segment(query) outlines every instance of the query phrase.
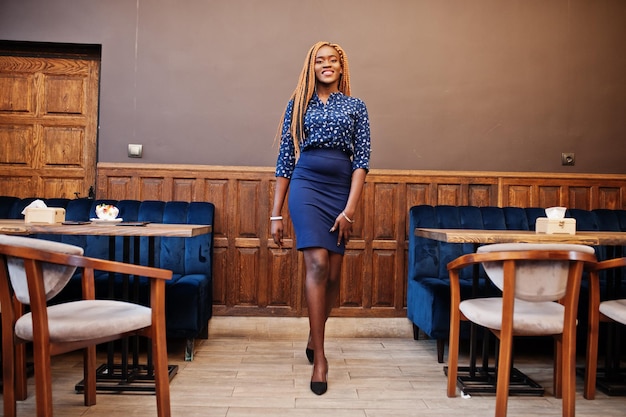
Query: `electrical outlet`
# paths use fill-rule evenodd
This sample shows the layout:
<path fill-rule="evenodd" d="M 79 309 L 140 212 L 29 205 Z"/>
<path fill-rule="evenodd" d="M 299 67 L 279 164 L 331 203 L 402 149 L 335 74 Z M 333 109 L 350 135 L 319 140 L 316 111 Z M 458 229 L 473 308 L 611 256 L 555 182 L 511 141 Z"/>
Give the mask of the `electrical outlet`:
<path fill-rule="evenodd" d="M 135 158 L 141 158 L 142 156 L 142 145 L 140 144 L 128 144 L 128 157 Z"/>
<path fill-rule="evenodd" d="M 561 161 L 563 166 L 574 166 L 575 164 L 575 154 L 573 153 L 562 153 L 561 156 Z"/>

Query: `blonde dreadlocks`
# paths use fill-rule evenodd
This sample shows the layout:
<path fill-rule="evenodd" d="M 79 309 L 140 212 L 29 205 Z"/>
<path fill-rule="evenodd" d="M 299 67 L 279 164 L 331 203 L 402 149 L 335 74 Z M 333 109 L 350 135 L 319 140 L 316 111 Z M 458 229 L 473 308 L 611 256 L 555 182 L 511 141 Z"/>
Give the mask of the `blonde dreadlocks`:
<path fill-rule="evenodd" d="M 342 74 L 340 78 L 338 88 L 340 92 L 347 96 L 351 96 L 349 67 L 347 57 L 343 49 L 337 44 L 321 41 L 312 46 L 308 52 L 295 89 L 290 99 L 294 100 L 291 118 L 290 131 L 292 136 L 295 150 L 295 156 L 298 160 L 300 152 L 300 144 L 304 138 L 304 116 L 307 106 L 315 91 L 316 81 L 316 77 L 314 67 L 317 54 L 320 48 L 324 46 L 332 46 L 338 53 L 342 70 Z M 280 139 L 283 127 L 283 119 L 281 119 L 277 133 L 277 139 Z"/>

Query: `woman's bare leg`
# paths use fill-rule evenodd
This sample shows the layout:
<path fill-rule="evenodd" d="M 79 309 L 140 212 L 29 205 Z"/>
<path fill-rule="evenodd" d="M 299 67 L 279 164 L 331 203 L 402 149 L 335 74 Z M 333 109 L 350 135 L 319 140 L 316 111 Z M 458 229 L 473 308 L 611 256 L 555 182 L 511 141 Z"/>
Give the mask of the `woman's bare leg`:
<path fill-rule="evenodd" d="M 340 287 L 341 268 L 342 268 L 343 255 L 333 252 L 329 252 L 330 264 L 330 272 L 326 292 L 326 320 L 329 317 L 332 309 L 335 305 L 339 295 Z"/>
<path fill-rule="evenodd" d="M 331 252 L 329 254 L 329 263 L 330 269 L 326 286 L 325 313 L 324 322 L 327 321 L 336 302 L 339 294 L 340 286 L 340 280 L 343 255 Z M 310 331 L 307 346 L 308 349 L 314 349 L 311 333 Z M 305 259 L 305 266 L 306 264 L 306 257 Z M 309 301 L 307 298 L 307 304 Z"/>
<path fill-rule="evenodd" d="M 312 382 L 326 382 L 326 376 L 329 369 L 325 355 L 324 344 L 325 324 L 338 295 L 341 270 L 342 255 L 333 253 L 321 248 L 313 248 L 304 251 L 304 256 L 306 271 L 305 285 L 310 327 L 310 335 L 308 347 L 314 350 L 314 366 L 312 378 Z"/>

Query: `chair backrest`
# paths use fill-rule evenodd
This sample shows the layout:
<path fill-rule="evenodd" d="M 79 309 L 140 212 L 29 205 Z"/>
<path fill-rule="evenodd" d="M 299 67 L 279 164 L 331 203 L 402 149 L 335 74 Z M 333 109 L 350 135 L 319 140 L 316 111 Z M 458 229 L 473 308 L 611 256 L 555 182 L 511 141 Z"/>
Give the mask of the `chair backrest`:
<path fill-rule="evenodd" d="M 57 252 L 74 255 L 82 255 L 84 250 L 80 247 L 57 242 L 20 236 L 0 235 L 0 244 Z M 44 275 L 44 284 L 46 299 L 49 300 L 58 294 L 65 286 L 75 271 L 77 267 L 46 263 L 42 264 Z M 30 299 L 23 260 L 11 257 L 7 257 L 7 267 L 16 298 L 23 304 L 30 304 Z"/>
<path fill-rule="evenodd" d="M 529 260 L 516 262 L 515 298 L 530 301 L 555 301 L 560 299 L 566 294 L 569 269 L 569 260 L 560 261 L 548 259 L 549 260 Z M 486 245 L 478 248 L 477 253 L 514 251 L 527 251 L 531 250 L 550 251 L 573 251 L 594 254 L 594 249 L 590 246 L 571 244 L 555 244 L 507 243 Z M 483 266 L 489 278 L 498 289 L 503 290 L 504 284 L 503 262 L 485 262 Z"/>

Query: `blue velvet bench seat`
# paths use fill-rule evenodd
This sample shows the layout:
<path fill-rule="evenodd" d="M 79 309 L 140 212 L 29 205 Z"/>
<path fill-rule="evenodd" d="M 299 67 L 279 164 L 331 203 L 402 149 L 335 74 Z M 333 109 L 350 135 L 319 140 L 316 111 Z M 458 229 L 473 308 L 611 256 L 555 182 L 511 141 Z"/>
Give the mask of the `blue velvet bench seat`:
<path fill-rule="evenodd" d="M 183 338 L 188 341 L 184 359 L 192 361 L 195 338 L 208 338 L 208 322 L 212 315 L 212 281 L 213 233 L 188 238 L 170 237 L 155 237 L 155 253 L 154 266 L 172 270 L 174 278 L 166 283 L 166 326 L 168 338 Z M 66 209 L 66 220 L 86 221 L 95 217 L 95 206 L 103 203 L 116 205 L 120 210 L 119 216 L 126 221 L 146 221 L 156 223 L 187 224 L 214 224 L 214 204 L 207 202 L 178 202 L 122 200 L 56 199 L 41 199 L 50 207 L 61 207 Z M 149 264 L 148 253 L 149 239 L 145 237 L 125 239 L 121 237 L 69 235 L 37 235 L 36 237 L 63 242 L 83 247 L 86 256 L 135 262 L 134 256 L 138 256 L 141 264 Z M 0 218 L 23 219 L 22 210 L 36 198 L 0 197 Z M 124 292 L 125 278 L 115 276 L 112 289 L 109 276 L 99 276 L 97 280 L 97 297 L 125 297 L 129 294 Z M 80 281 L 76 276 L 56 299 L 63 301 L 80 297 Z M 137 285 L 127 290 L 141 301 L 148 303 L 147 280 L 140 278 Z M 111 242 L 114 247 L 114 254 L 109 252 Z"/>
<path fill-rule="evenodd" d="M 458 244 L 442 242 L 415 236 L 415 228 L 485 229 L 496 230 L 535 230 L 536 218 L 545 216 L 545 210 L 541 208 L 446 206 L 419 205 L 409 209 L 408 253 L 407 316 L 413 325 L 414 337 L 417 341 L 421 331 L 429 338 L 437 340 L 437 350 L 438 362 L 443 363 L 445 343 L 449 337 L 450 303 L 449 280 L 446 264 L 462 254 L 475 252 L 474 244 Z M 626 231 L 626 210 L 613 210 L 599 209 L 593 210 L 571 209 L 566 211 L 566 217 L 575 217 L 577 230 L 582 231 Z M 584 340 L 588 301 L 587 283 L 584 279 L 579 302 L 579 324 L 580 340 Z M 461 274 L 461 291 L 464 298 L 472 297 L 472 271 L 468 269 Z M 625 253 L 622 247 L 600 247 L 595 248 L 598 259 L 607 259 Z M 478 292 L 484 294 L 496 290 L 484 279 L 485 275 L 481 267 Z M 462 329 L 461 337 L 469 338 L 469 325 Z M 626 289 L 626 283 L 621 288 Z"/>

